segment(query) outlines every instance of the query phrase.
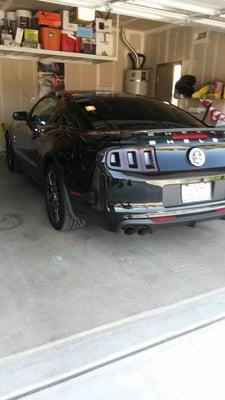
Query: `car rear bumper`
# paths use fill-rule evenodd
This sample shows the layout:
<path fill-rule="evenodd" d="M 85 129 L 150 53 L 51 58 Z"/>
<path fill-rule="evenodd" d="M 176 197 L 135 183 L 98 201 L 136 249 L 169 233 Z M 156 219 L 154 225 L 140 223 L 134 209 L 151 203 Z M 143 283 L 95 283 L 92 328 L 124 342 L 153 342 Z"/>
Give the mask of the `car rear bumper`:
<path fill-rule="evenodd" d="M 200 204 L 189 207 L 176 207 L 166 209 L 162 207 L 145 207 L 145 211 L 143 210 L 144 206 L 142 205 L 130 205 L 129 210 L 121 205 L 115 207 L 112 213 L 112 209 L 108 216 L 105 213 L 105 221 L 108 229 L 115 231 L 124 230 L 128 227 L 132 226 L 137 230 L 142 226 L 148 227 L 150 231 L 166 226 L 172 225 L 187 224 L 216 219 L 225 219 L 225 201 L 213 203 Z"/>
<path fill-rule="evenodd" d="M 221 173 L 213 174 L 209 172 L 203 175 L 196 170 L 196 174 L 172 174 L 164 176 L 145 177 L 129 176 L 117 176 L 115 179 L 107 178 L 107 182 L 102 179 L 105 185 L 100 185 L 96 195 L 92 196 L 86 196 L 86 202 L 83 196 L 80 197 L 78 209 L 83 210 L 93 222 L 103 225 L 107 229 L 114 231 L 124 230 L 129 226 L 134 226 L 136 230 L 140 227 L 147 226 L 150 231 L 165 226 L 179 224 L 186 224 L 214 219 L 220 219 L 225 218 L 225 172 Z M 182 203 L 181 186 L 194 183 L 207 183 L 211 181 L 212 189 L 212 197 L 210 201 L 189 203 L 188 204 Z M 73 207 L 77 209 L 77 204 Z M 88 199 L 92 199 L 91 203 Z"/>
<path fill-rule="evenodd" d="M 130 176 L 123 179 L 116 179 L 109 181 L 106 187 L 106 206 L 104 211 L 104 215 L 108 221 L 111 230 L 124 230 L 129 225 L 133 225 L 136 227 L 145 225 L 153 229 L 167 225 L 182 224 L 186 224 L 198 221 L 204 221 L 212 219 L 225 218 L 225 173 L 217 170 L 217 174 L 208 171 L 203 174 L 200 170 L 195 173 L 187 174 L 173 174 L 149 176 L 147 179 L 142 177 Z M 211 184 L 211 200 L 187 203 L 183 202 L 182 191 L 182 187 L 192 184 Z"/>

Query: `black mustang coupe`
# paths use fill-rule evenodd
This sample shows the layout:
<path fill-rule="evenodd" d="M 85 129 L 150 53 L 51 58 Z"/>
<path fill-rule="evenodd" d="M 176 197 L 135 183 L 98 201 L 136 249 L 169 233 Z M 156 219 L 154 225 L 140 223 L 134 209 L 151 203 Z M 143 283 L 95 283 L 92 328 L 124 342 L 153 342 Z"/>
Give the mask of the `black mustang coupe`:
<path fill-rule="evenodd" d="M 21 168 L 45 189 L 47 210 L 50 222 L 55 229 L 63 231 L 85 226 L 87 221 L 95 221 L 113 231 L 123 230 L 127 234 L 137 233 L 143 235 L 158 227 L 170 224 L 186 224 L 192 226 L 198 221 L 225 217 L 225 128 L 210 128 L 187 113 L 165 102 L 145 97 L 121 94 L 112 94 L 93 92 L 65 92 L 58 94 L 50 94 L 41 99 L 29 112 L 15 112 L 12 117 L 18 121 L 7 129 L 6 138 L 7 161 L 9 170 L 13 172 Z"/>

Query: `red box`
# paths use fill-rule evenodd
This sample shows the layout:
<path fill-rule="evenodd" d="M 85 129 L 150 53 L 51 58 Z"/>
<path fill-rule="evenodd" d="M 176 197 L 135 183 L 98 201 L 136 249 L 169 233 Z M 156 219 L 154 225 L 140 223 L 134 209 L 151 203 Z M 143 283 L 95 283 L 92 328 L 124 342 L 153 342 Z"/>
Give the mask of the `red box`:
<path fill-rule="evenodd" d="M 53 12 L 39 11 L 35 14 L 35 16 L 38 20 L 40 25 L 44 25 L 49 27 L 60 28 L 62 24 L 61 17 L 60 13 Z"/>
<path fill-rule="evenodd" d="M 81 47 L 82 39 L 80 37 L 76 37 L 75 44 L 75 46 L 74 51 L 77 52 L 81 52 Z"/>
<path fill-rule="evenodd" d="M 70 37 L 67 33 L 63 32 L 62 31 L 61 40 L 61 50 L 63 51 L 70 52 L 74 52 L 75 50 L 75 43 L 76 39 L 74 36 L 74 39 Z"/>
<path fill-rule="evenodd" d="M 62 30 L 53 28 L 45 27 L 41 27 L 39 30 L 40 38 L 40 42 L 43 49 L 60 51 L 61 43 L 61 31 Z"/>

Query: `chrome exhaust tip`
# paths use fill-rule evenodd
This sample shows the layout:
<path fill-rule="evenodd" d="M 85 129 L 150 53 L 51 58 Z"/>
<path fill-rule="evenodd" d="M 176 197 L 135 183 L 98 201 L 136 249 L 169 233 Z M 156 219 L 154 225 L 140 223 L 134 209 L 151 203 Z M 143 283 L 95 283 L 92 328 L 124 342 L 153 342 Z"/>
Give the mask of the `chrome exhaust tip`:
<path fill-rule="evenodd" d="M 134 226 L 128 226 L 123 229 L 123 230 L 126 235 L 132 235 L 136 233 L 137 231 L 136 227 Z"/>
<path fill-rule="evenodd" d="M 147 226 L 144 226 L 137 229 L 137 231 L 138 235 L 143 236 L 147 235 L 147 234 L 151 233 L 151 228 Z"/>

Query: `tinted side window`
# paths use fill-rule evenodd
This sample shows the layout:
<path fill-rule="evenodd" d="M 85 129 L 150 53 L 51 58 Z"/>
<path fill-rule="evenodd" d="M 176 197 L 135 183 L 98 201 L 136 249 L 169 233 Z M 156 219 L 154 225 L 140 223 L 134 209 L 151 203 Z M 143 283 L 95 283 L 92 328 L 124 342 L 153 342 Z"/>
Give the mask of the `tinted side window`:
<path fill-rule="evenodd" d="M 37 119 L 40 121 L 44 122 L 42 123 L 47 123 L 52 115 L 56 108 L 57 103 L 57 99 L 51 98 L 50 97 L 42 100 L 35 106 L 32 112 L 31 118 L 34 120 Z"/>

